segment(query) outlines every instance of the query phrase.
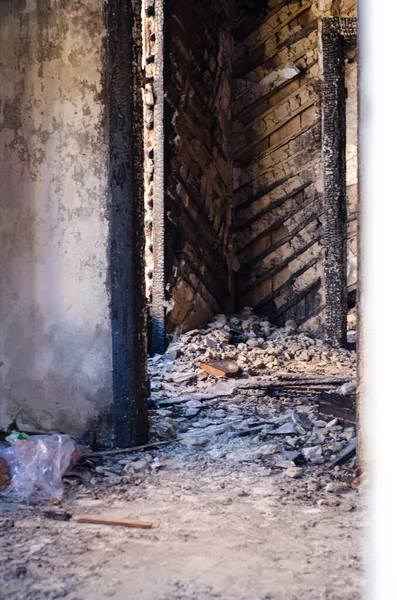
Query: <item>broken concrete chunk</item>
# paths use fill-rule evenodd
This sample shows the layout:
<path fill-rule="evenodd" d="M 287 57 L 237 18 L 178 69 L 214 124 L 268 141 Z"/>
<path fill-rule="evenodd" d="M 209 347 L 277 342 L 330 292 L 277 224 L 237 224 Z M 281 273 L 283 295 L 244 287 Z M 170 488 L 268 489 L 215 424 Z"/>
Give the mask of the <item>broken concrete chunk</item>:
<path fill-rule="evenodd" d="M 333 507 L 339 506 L 340 502 L 337 498 L 333 497 L 327 497 L 329 498 L 324 498 L 319 500 L 317 504 L 320 506 L 324 506 Z"/>
<path fill-rule="evenodd" d="M 309 459 L 313 456 L 317 454 L 321 454 L 321 446 L 314 446 L 310 447 L 306 447 L 301 449 L 301 451 L 305 458 Z"/>
<path fill-rule="evenodd" d="M 292 423 L 286 423 L 280 427 L 270 432 L 269 431 L 270 435 L 292 435 L 297 433 L 297 429 L 295 424 L 291 422 Z"/>
<path fill-rule="evenodd" d="M 338 389 L 338 393 L 339 393 L 344 396 L 346 395 L 353 394 L 356 392 L 357 385 L 355 380 L 353 380 L 353 381 L 345 383 Z"/>
<path fill-rule="evenodd" d="M 296 466 L 294 462 L 294 461 L 286 459 L 281 455 L 271 455 L 273 456 L 268 456 L 265 460 L 265 461 L 269 466 L 274 467 L 286 469 L 293 468 L 297 467 Z"/>
<path fill-rule="evenodd" d="M 301 477 L 302 475 L 302 468 L 298 467 L 290 467 L 285 471 L 285 475 L 291 478 L 296 479 Z"/>
<path fill-rule="evenodd" d="M 325 488 L 325 492 L 330 493 L 337 493 L 342 491 L 346 489 L 346 484 L 343 483 L 338 481 L 334 481 L 328 483 Z"/>

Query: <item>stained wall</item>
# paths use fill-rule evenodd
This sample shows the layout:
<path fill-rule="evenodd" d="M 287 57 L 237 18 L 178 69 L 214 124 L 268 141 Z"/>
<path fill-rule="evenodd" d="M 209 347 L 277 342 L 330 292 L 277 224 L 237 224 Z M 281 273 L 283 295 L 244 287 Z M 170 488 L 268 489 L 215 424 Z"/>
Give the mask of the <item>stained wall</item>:
<path fill-rule="evenodd" d="M 24 430 L 63 431 L 79 435 L 94 429 L 106 436 L 108 411 L 112 400 L 112 352 L 108 284 L 108 260 L 107 113 L 104 88 L 105 4 L 102 0 L 87 0 L 83 3 L 57 0 L 11 0 L 0 3 L 0 250 L 2 263 L 0 277 L 0 429 L 9 429 L 13 424 Z"/>

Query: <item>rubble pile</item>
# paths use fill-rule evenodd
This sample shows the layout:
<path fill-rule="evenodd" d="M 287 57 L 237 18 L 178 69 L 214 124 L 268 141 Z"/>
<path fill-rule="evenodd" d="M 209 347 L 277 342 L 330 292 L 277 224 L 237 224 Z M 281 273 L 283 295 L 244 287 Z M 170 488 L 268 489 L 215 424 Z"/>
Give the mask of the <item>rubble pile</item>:
<path fill-rule="evenodd" d="M 339 418 L 319 415 L 318 395 L 326 388 L 345 396 L 355 392 L 355 352 L 333 349 L 313 334 L 299 330 L 291 320 L 282 328 L 275 327 L 267 320 L 248 313 L 229 317 L 220 315 L 204 329 L 191 331 L 174 338 L 165 355 L 157 355 L 149 359 L 152 392 L 149 411 L 152 445 L 140 452 L 94 458 L 89 470 L 83 469 L 81 475 L 89 487 L 79 489 L 81 496 L 92 494 L 92 488 L 109 487 L 121 494 L 134 495 L 141 485 L 157 485 L 162 478 L 158 473 L 175 470 L 214 477 L 254 476 L 265 477 L 278 474 L 283 476 L 283 500 L 297 496 L 323 505 L 336 506 L 353 491 L 356 472 L 355 443 L 355 427 Z M 210 361 L 228 361 L 241 367 L 232 377 L 216 377 L 203 368 Z"/>
<path fill-rule="evenodd" d="M 321 390 L 332 388 L 342 394 L 355 393 L 356 355 L 354 351 L 334 349 L 313 334 L 299 330 L 294 322 L 290 321 L 282 328 L 275 327 L 266 319 L 248 313 L 229 317 L 220 314 L 206 329 L 190 331 L 175 338 L 164 355 L 149 359 L 152 392 L 150 413 L 153 440 L 179 440 L 170 453 L 201 449 L 209 460 L 222 461 L 224 468 L 250 463 L 263 466 L 266 473 L 281 472 L 294 479 L 315 474 L 319 470 L 339 469 L 338 462 L 345 463 L 343 468 L 354 472 L 355 428 L 339 419 L 319 416 L 316 398 Z M 237 378 L 217 378 L 199 366 L 213 360 L 218 361 L 227 360 L 235 362 L 241 369 Z"/>
<path fill-rule="evenodd" d="M 283 329 L 275 327 L 265 318 L 257 317 L 248 313 L 228 318 L 224 315 L 218 315 L 206 329 L 190 331 L 177 337 L 170 345 L 167 352 L 164 356 L 157 355 L 149 360 L 153 398 L 156 399 L 165 393 L 179 392 L 183 384 L 187 392 L 205 388 L 214 384 L 214 378 L 200 368 L 200 363 L 213 360 L 233 360 L 240 366 L 242 377 L 263 376 L 276 378 L 284 373 L 292 373 L 305 376 L 354 377 L 356 368 L 356 352 L 343 349 L 335 349 L 313 334 L 299 330 L 293 321 L 288 321 Z"/>

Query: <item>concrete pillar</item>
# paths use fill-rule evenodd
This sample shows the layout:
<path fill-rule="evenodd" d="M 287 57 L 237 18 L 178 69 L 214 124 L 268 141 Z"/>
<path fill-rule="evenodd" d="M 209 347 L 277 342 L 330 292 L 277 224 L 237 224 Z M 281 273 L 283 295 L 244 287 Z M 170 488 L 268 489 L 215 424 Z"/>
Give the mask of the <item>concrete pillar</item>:
<path fill-rule="evenodd" d="M 147 429 L 145 407 L 146 391 L 143 286 L 140 259 L 143 225 L 141 221 L 141 133 L 139 65 L 140 2 L 92 0 L 64 2 L 60 0 L 12 0 L 0 3 L 0 430 L 16 427 L 26 431 L 65 432 L 81 436 L 93 431 L 102 439 L 124 444 L 146 439 Z M 138 110 L 133 113 L 133 102 L 138 100 Z"/>

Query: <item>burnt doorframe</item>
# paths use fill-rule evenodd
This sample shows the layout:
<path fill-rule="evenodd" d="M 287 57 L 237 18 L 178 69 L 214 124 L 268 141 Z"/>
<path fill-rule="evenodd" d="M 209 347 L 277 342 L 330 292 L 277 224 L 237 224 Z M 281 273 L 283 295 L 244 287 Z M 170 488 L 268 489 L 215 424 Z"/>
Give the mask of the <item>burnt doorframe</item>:
<path fill-rule="evenodd" d="M 143 163 L 143 121 L 141 51 L 141 0 L 107 0 L 107 28 L 106 53 L 107 65 L 104 87 L 108 100 L 108 122 L 109 246 L 109 279 L 112 344 L 113 404 L 110 417 L 113 443 L 122 448 L 147 443 L 149 431 L 147 409 L 148 387 L 146 354 L 147 340 L 144 264 L 145 235 L 144 230 Z"/>
<path fill-rule="evenodd" d="M 345 46 L 347 41 L 351 42 L 357 40 L 357 19 L 347 18 L 324 18 L 322 23 L 323 75 L 322 130 L 322 148 L 324 183 L 324 231 L 323 236 L 325 256 L 324 267 L 325 301 L 325 338 L 333 347 L 345 347 L 347 334 L 347 208 L 346 183 L 346 101 L 345 78 Z"/>

